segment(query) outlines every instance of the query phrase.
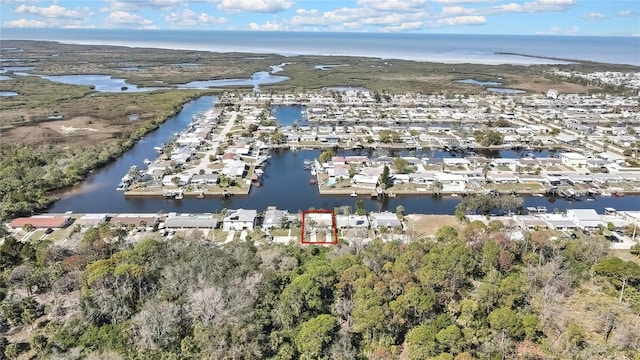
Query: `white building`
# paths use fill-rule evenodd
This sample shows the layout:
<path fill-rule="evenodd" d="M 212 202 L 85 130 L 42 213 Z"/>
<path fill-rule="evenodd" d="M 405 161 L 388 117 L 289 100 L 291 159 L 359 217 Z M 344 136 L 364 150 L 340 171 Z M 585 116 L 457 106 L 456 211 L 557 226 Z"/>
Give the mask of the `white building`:
<path fill-rule="evenodd" d="M 584 155 L 574 152 L 564 152 L 559 154 L 561 160 L 564 165 L 569 166 L 573 168 L 583 168 L 587 166 L 587 159 Z"/>
<path fill-rule="evenodd" d="M 605 225 L 601 218 L 594 209 L 567 209 L 567 218 L 571 220 L 577 227 L 583 230 L 592 230 L 597 228 L 601 225 Z"/>
<path fill-rule="evenodd" d="M 247 230 L 253 230 L 255 225 L 257 214 L 257 210 L 236 209 L 238 210 L 229 210 L 225 216 L 223 220 L 223 230 L 225 231 L 238 230 L 236 231 Z"/>

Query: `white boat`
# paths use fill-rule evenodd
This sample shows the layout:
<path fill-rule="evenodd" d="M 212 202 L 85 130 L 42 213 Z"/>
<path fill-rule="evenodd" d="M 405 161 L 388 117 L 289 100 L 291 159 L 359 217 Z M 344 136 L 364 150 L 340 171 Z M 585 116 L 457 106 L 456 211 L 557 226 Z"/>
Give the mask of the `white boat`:
<path fill-rule="evenodd" d="M 152 163 L 152 161 L 148 159 L 144 159 L 144 161 L 143 161 L 145 165 L 147 165 L 151 163 Z"/>
<path fill-rule="evenodd" d="M 357 197 L 357 193 L 354 191 L 349 195 L 352 197 Z"/>
<path fill-rule="evenodd" d="M 458 197 L 459 195 L 455 193 L 453 193 L 452 192 L 451 197 Z"/>
<path fill-rule="evenodd" d="M 544 195 L 539 193 L 535 193 L 533 194 L 532 195 L 532 196 L 537 197 L 544 197 Z"/>
<path fill-rule="evenodd" d="M 605 197 L 611 197 L 612 195 L 612 193 L 608 191 L 604 190 L 602 190 L 600 194 L 600 196 Z"/>

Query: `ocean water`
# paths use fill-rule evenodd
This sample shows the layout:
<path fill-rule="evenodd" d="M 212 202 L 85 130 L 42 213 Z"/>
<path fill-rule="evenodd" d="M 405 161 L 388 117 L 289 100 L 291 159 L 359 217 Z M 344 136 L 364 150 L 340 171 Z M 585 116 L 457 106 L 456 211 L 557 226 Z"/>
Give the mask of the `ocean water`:
<path fill-rule="evenodd" d="M 2 29 L 2 39 L 44 40 L 57 41 L 65 43 L 118 45 L 175 49 L 203 50 L 217 52 L 273 53 L 287 56 L 302 55 L 328 55 L 363 56 L 390 59 L 400 59 L 449 63 L 518 64 L 563 63 L 555 60 L 529 57 L 495 54 L 499 52 L 524 54 L 533 56 L 595 61 L 609 63 L 640 65 L 640 37 L 625 37 L 490 35 L 367 33 L 285 32 L 167 30 L 115 30 L 93 29 L 11 29 Z"/>

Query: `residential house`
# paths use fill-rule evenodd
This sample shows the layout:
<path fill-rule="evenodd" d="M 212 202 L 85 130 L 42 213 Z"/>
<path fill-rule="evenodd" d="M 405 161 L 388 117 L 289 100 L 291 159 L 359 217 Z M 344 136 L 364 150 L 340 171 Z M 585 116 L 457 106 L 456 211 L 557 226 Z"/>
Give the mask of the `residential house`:
<path fill-rule="evenodd" d="M 180 174 L 165 175 L 162 179 L 162 185 L 165 186 L 185 186 L 189 184 L 191 180 L 191 175 L 187 174 L 179 173 Z"/>
<path fill-rule="evenodd" d="M 336 215 L 336 221 L 337 227 L 341 229 L 348 228 L 362 228 L 366 229 L 371 225 L 367 217 L 363 215 L 349 214 L 351 215 Z"/>
<path fill-rule="evenodd" d="M 352 179 L 352 183 L 354 187 L 357 187 L 371 189 L 375 189 L 377 186 L 379 181 L 379 177 L 374 176 L 370 176 L 362 174 L 355 174 Z"/>
<path fill-rule="evenodd" d="M 576 226 L 582 230 L 593 230 L 598 228 L 598 226 L 605 225 L 601 218 L 594 209 L 567 209 L 566 214 L 567 218 L 573 222 Z"/>
<path fill-rule="evenodd" d="M 164 224 L 166 228 L 188 228 L 201 229 L 199 228 L 208 229 L 215 229 L 218 224 L 218 220 L 214 218 L 212 214 L 180 214 L 172 213 L 165 219 Z"/>
<path fill-rule="evenodd" d="M 398 218 L 396 214 L 391 212 L 370 212 L 369 215 L 372 227 L 377 230 L 384 228 L 390 229 L 402 227 L 402 225 Z"/>
<path fill-rule="evenodd" d="M 69 216 L 65 215 L 35 215 L 30 217 L 20 217 L 13 220 L 9 223 L 9 228 L 15 229 L 30 225 L 35 228 L 48 228 L 57 229 L 66 227 L 73 222 L 73 218 Z"/>
<path fill-rule="evenodd" d="M 454 174 L 442 172 L 435 172 L 434 175 L 434 179 L 442 184 L 442 192 L 463 192 L 466 187 L 466 176 L 459 174 Z"/>
<path fill-rule="evenodd" d="M 262 225 L 263 230 L 267 230 L 269 229 L 282 227 L 283 222 L 289 224 L 289 214 L 287 210 L 279 210 L 274 206 L 269 206 L 266 211 L 264 215 L 264 219 Z"/>
<path fill-rule="evenodd" d="M 229 210 L 226 214 L 223 220 L 223 230 L 227 231 L 236 230 L 253 230 L 256 222 L 257 214 L 257 210 L 237 209 L 235 210 Z"/>
<path fill-rule="evenodd" d="M 574 152 L 565 152 L 558 154 L 564 166 L 568 166 L 574 168 L 582 168 L 587 166 L 587 158 L 582 154 Z"/>
<path fill-rule="evenodd" d="M 217 184 L 219 180 L 219 178 L 217 174 L 198 174 L 193 176 L 191 179 L 191 184 Z"/>

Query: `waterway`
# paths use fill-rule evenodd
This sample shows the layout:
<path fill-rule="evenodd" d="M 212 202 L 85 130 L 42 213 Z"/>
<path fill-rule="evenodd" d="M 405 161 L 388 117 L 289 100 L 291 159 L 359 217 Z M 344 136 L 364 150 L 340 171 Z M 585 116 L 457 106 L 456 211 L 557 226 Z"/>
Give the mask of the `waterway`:
<path fill-rule="evenodd" d="M 460 198 L 447 197 L 435 198 L 428 195 L 395 197 L 379 201 L 368 198 L 355 198 L 348 196 L 320 196 L 317 187 L 309 185 L 310 173 L 303 168 L 304 159 L 313 159 L 319 155 L 320 150 L 307 150 L 274 152 L 265 169 L 265 179 L 262 187 L 254 187 L 248 196 L 237 196 L 226 199 L 217 198 L 170 200 L 159 198 L 127 198 L 116 188 L 120 180 L 133 164 L 143 169 L 145 159 L 154 159 L 157 155 L 153 148 L 167 142 L 174 134 L 183 130 L 192 120 L 192 116 L 201 111 L 207 110 L 215 100 L 214 96 L 205 96 L 186 104 L 182 111 L 168 120 L 155 131 L 147 135 L 131 149 L 111 164 L 95 171 L 82 183 L 58 195 L 62 197 L 48 211 L 57 213 L 69 211 L 84 212 L 114 213 L 119 212 L 133 213 L 148 212 L 155 213 L 160 211 L 189 213 L 214 212 L 224 208 L 247 208 L 262 211 L 272 205 L 291 211 L 297 211 L 311 207 L 329 209 L 343 205 L 354 206 L 357 199 L 362 199 L 368 211 L 395 210 L 398 205 L 402 205 L 407 213 L 452 214 Z M 558 209 L 562 211 L 568 208 L 593 208 L 602 213 L 605 207 L 613 207 L 619 210 L 640 210 L 638 196 L 599 198 L 595 201 L 569 202 L 563 199 L 552 200 L 541 197 L 525 197 L 525 206 L 545 206 L 550 210 Z M 295 111 L 278 111 L 292 117 L 296 115 Z M 353 154 L 353 151 L 341 151 L 341 155 Z M 282 122 L 291 121 L 283 118 Z"/>

